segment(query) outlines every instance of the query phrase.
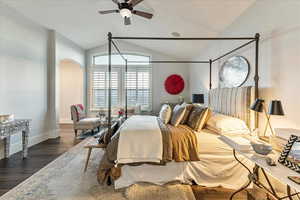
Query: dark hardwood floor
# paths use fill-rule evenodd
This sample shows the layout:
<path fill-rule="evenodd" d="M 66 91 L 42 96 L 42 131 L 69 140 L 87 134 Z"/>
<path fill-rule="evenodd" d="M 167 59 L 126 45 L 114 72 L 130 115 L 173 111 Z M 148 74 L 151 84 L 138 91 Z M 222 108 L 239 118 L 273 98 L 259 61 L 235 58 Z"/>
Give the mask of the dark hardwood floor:
<path fill-rule="evenodd" d="M 50 139 L 29 148 L 29 158 L 22 160 L 22 153 L 20 152 L 13 155 L 8 159 L 4 159 L 0 160 L 0 196 L 1 196 L 8 191 L 32 175 L 66 151 L 67 151 L 73 146 L 79 143 L 82 140 L 77 140 L 75 139 L 73 131 L 71 127 L 66 125 L 67 126 L 61 126 L 60 133 L 60 137 L 55 139 Z"/>

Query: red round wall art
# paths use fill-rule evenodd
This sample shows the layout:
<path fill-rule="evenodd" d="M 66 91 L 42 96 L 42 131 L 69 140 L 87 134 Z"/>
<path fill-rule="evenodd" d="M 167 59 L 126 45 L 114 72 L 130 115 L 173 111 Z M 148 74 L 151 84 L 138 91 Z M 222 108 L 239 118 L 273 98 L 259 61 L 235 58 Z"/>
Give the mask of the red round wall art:
<path fill-rule="evenodd" d="M 170 75 L 165 81 L 165 88 L 168 93 L 174 95 L 181 93 L 184 89 L 185 85 L 185 83 L 183 79 L 180 75 L 174 74 L 172 75 Z"/>

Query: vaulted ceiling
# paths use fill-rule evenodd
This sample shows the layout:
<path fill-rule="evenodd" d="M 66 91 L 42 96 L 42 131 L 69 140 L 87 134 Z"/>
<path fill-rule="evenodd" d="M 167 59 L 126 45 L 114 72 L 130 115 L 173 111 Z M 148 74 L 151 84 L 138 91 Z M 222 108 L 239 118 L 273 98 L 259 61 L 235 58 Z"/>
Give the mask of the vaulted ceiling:
<path fill-rule="evenodd" d="M 50 29 L 53 29 L 76 43 L 85 49 L 88 49 L 105 44 L 107 40 L 106 34 L 110 31 L 116 36 L 153 36 L 170 37 L 172 32 L 176 32 L 180 33 L 182 37 L 213 37 L 217 36 L 221 33 L 255 2 L 255 0 L 146 0 L 137 6 L 136 9 L 153 13 L 154 15 L 153 19 L 149 20 L 137 16 L 133 16 L 132 25 L 128 26 L 124 26 L 122 18 L 119 14 L 99 15 L 97 10 L 115 9 L 116 5 L 110 0 L 0 0 L 0 2 L 4 3 L 34 21 Z M 184 57 L 189 58 L 199 54 L 200 49 L 205 46 L 205 42 L 175 42 L 131 41 L 132 43 L 177 57 Z"/>

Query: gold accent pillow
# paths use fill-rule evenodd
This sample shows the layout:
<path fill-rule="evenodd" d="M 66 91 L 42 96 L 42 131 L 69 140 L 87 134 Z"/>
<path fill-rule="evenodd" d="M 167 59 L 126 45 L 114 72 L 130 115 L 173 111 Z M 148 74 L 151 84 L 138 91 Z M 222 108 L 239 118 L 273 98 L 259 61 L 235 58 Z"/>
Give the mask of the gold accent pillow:
<path fill-rule="evenodd" d="M 181 122 L 181 124 L 186 124 L 188 120 L 190 114 L 194 106 L 193 104 L 188 104 L 184 103 L 181 105 L 186 107 L 186 110 L 184 114 L 183 118 Z"/>
<path fill-rule="evenodd" d="M 189 116 L 187 123 L 187 125 L 191 128 L 196 131 L 200 131 L 204 126 L 206 124 L 208 115 L 209 113 L 209 109 L 206 107 L 198 106 L 194 106 Z"/>

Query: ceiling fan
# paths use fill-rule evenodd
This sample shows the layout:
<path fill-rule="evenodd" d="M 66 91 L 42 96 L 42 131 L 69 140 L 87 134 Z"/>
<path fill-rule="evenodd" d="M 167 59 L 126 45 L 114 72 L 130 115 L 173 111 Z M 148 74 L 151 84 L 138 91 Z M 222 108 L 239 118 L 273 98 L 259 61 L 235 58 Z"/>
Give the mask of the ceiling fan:
<path fill-rule="evenodd" d="M 144 0 L 126 0 L 122 3 L 117 0 L 112 0 L 114 3 L 118 5 L 118 9 L 114 10 L 111 10 L 99 11 L 100 14 L 121 13 L 120 14 L 124 19 L 124 24 L 126 25 L 130 25 L 131 23 L 131 19 L 132 14 L 140 16 L 145 18 L 150 19 L 153 17 L 153 14 L 148 13 L 146 12 L 135 10 L 134 9 L 135 6 L 143 1 Z"/>

